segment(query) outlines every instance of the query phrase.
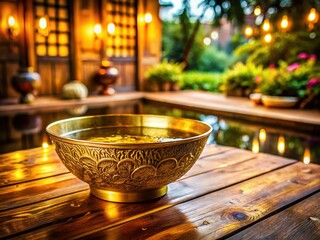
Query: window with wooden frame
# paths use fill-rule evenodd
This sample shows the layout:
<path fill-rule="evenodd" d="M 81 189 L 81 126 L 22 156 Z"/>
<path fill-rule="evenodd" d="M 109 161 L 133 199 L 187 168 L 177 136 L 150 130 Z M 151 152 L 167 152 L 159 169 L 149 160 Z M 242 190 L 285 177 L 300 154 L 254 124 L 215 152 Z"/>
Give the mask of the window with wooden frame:
<path fill-rule="evenodd" d="M 68 2 L 67 0 L 34 0 L 33 4 L 34 8 L 34 22 L 36 23 L 35 30 L 35 47 L 36 55 L 40 57 L 69 57 L 70 31 L 70 22 Z M 43 32 L 39 31 L 39 22 L 41 18 L 45 18 L 47 22 L 47 32 Z"/>
<path fill-rule="evenodd" d="M 104 24 L 107 28 L 107 35 L 105 40 L 106 48 L 106 53 L 107 57 L 134 58 L 136 53 L 136 31 L 137 25 L 136 21 L 137 17 L 136 12 L 137 5 L 136 0 L 108 0 L 105 5 L 104 14 L 106 17 Z"/>

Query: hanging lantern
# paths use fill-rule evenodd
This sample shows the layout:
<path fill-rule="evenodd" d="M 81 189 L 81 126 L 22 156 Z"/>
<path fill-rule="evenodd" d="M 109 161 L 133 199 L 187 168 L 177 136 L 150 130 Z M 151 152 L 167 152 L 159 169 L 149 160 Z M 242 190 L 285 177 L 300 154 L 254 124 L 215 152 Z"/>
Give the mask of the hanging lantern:
<path fill-rule="evenodd" d="M 262 13 L 261 8 L 260 6 L 256 6 L 254 10 L 254 15 L 257 16 L 258 16 Z"/>
<path fill-rule="evenodd" d="M 269 20 L 267 19 L 265 19 L 262 26 L 263 31 L 268 32 L 271 30 L 271 24 Z"/>
<path fill-rule="evenodd" d="M 310 31 L 313 30 L 315 23 L 317 23 L 319 16 L 319 15 L 315 8 L 311 8 L 309 13 L 307 17 L 308 27 Z"/>
<path fill-rule="evenodd" d="M 278 141 L 277 147 L 279 154 L 282 154 L 280 155 L 284 154 L 285 150 L 285 138 L 283 136 L 279 136 Z"/>
<path fill-rule="evenodd" d="M 285 32 L 289 29 L 290 23 L 290 22 L 287 15 L 283 15 L 281 19 L 280 26 L 281 31 Z"/>
<path fill-rule="evenodd" d="M 309 13 L 307 19 L 309 23 L 316 23 L 318 20 L 318 14 L 315 8 L 312 8 Z"/>
<path fill-rule="evenodd" d="M 250 26 L 246 26 L 244 30 L 244 33 L 247 38 L 251 38 L 253 35 L 253 28 Z"/>
<path fill-rule="evenodd" d="M 264 41 L 269 44 L 272 40 L 273 38 L 271 34 L 269 33 L 264 36 Z"/>

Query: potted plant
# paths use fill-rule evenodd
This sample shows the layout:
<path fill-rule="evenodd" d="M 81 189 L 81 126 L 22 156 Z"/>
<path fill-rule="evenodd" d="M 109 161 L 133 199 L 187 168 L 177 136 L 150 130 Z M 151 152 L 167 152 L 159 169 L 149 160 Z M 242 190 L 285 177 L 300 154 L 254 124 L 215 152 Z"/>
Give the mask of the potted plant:
<path fill-rule="evenodd" d="M 245 64 L 241 62 L 237 62 L 232 68 L 227 70 L 224 76 L 224 84 L 225 92 L 227 96 L 236 96 L 247 97 L 255 90 L 257 86 L 256 81 L 256 76 L 259 76 L 261 71 L 262 71 L 262 67 L 261 66 L 257 66 L 251 63 L 247 63 Z"/>
<path fill-rule="evenodd" d="M 264 70 L 261 76 L 261 80 L 258 86 L 259 90 L 262 94 L 262 101 L 265 106 L 272 107 L 293 107 L 300 101 L 307 97 L 307 83 L 313 76 L 315 69 L 315 59 L 309 59 L 301 63 L 295 62 L 289 65 L 288 63 L 284 62 L 280 62 L 278 68 L 270 68 Z"/>
<path fill-rule="evenodd" d="M 148 84 L 149 90 L 153 90 L 154 87 L 163 91 L 176 90 L 180 89 L 179 86 L 182 73 L 183 69 L 183 64 L 179 63 L 167 62 L 169 61 L 165 60 L 164 61 L 160 63 L 153 66 L 146 71 L 145 75 Z"/>
<path fill-rule="evenodd" d="M 307 89 L 307 97 L 301 102 L 300 107 L 301 108 L 305 108 L 309 105 L 311 105 L 311 107 L 314 107 L 319 108 L 320 106 L 320 71 L 318 71 L 318 75 L 312 78 L 306 83 Z"/>

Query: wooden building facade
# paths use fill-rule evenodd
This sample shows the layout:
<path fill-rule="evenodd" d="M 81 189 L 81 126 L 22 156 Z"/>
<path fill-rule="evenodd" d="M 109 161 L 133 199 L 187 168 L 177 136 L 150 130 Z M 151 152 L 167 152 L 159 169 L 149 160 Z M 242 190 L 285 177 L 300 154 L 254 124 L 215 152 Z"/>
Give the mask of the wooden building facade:
<path fill-rule="evenodd" d="M 11 86 L 11 79 L 18 72 L 19 68 L 31 66 L 41 75 L 42 83 L 38 95 L 59 95 L 64 84 L 72 80 L 79 80 L 87 86 L 91 94 L 95 94 L 98 85 L 94 80 L 103 60 L 107 60 L 120 71 L 120 75 L 114 87 L 118 91 L 141 90 L 143 85 L 143 76 L 146 68 L 160 61 L 161 41 L 161 23 L 158 16 L 159 5 L 157 0 L 101 0 L 97 1 L 77 0 L 0 0 L 0 98 L 10 98 L 19 96 Z"/>

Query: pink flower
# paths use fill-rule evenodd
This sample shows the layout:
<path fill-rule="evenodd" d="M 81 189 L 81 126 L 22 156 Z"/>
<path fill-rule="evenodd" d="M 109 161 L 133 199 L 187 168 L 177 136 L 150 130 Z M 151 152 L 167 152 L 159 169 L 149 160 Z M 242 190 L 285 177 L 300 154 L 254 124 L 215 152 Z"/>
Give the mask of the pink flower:
<path fill-rule="evenodd" d="M 317 58 L 318 57 L 314 54 L 311 54 L 309 57 L 310 60 L 316 60 Z"/>
<path fill-rule="evenodd" d="M 309 80 L 306 84 L 307 87 L 310 88 L 314 87 L 319 84 L 320 84 L 320 78 L 313 78 Z"/>
<path fill-rule="evenodd" d="M 304 52 L 302 52 L 298 54 L 298 58 L 303 60 L 304 59 L 308 59 L 309 57 L 310 56 L 306 53 Z"/>
<path fill-rule="evenodd" d="M 293 63 L 287 67 L 287 71 L 290 72 L 291 72 L 299 68 L 300 64 L 296 62 L 294 63 Z"/>

